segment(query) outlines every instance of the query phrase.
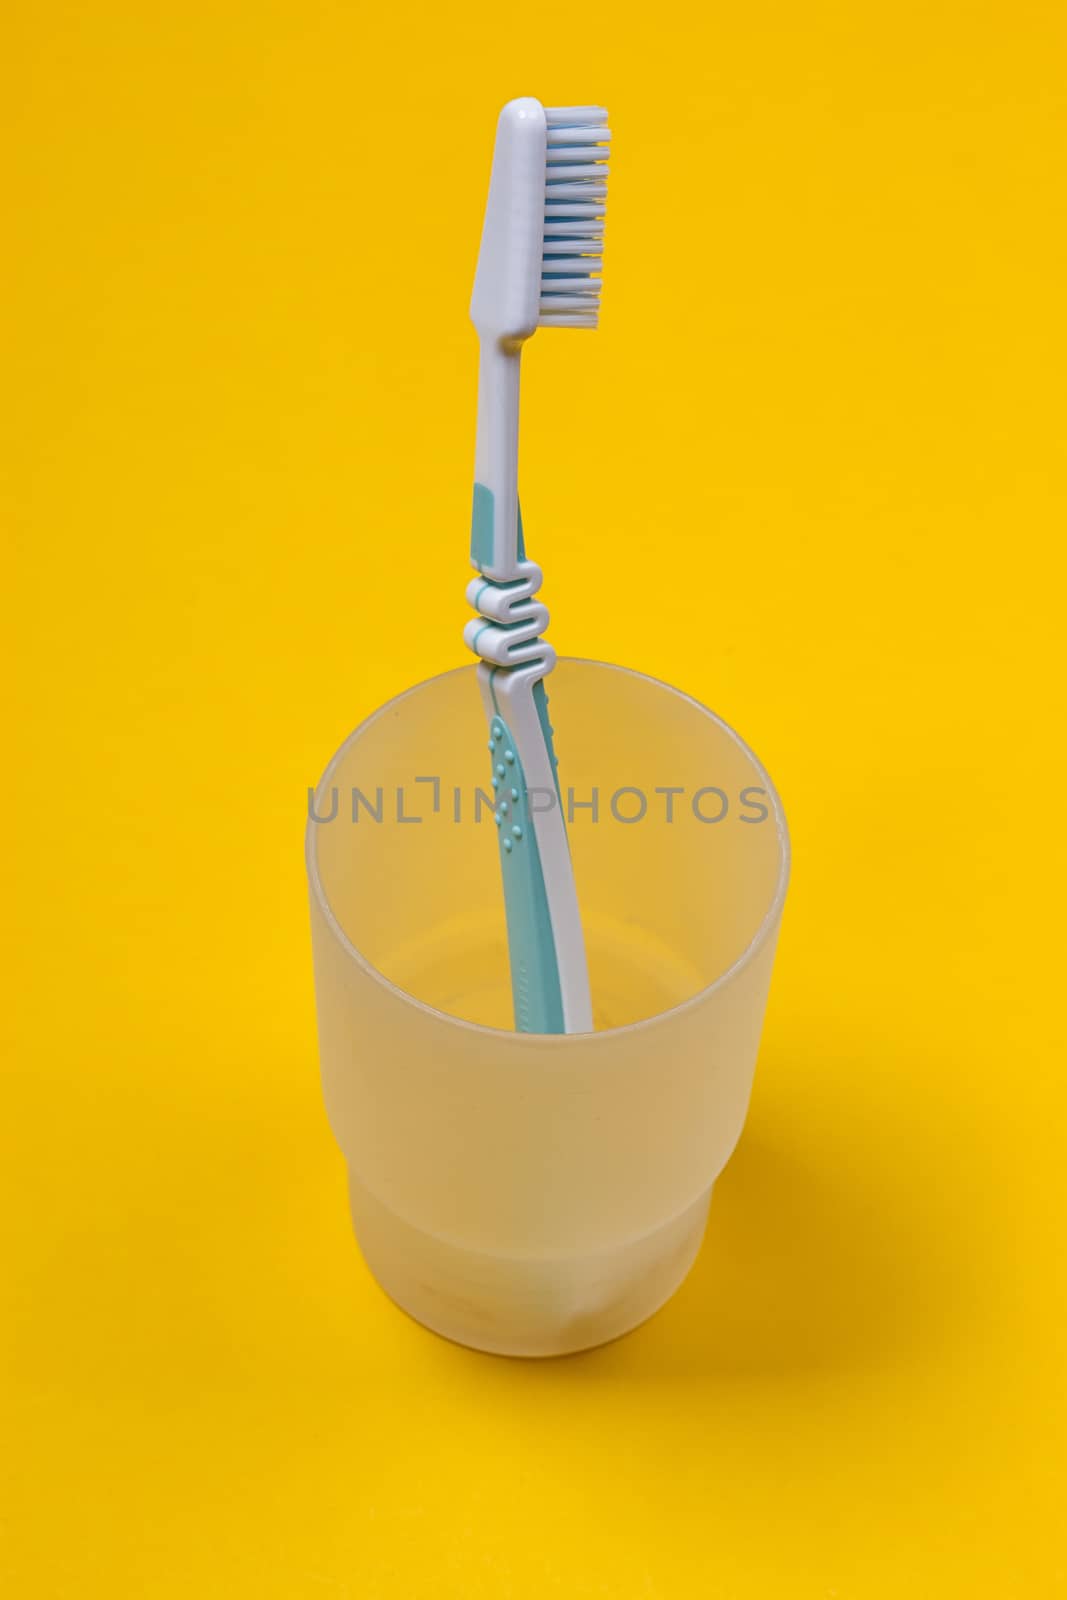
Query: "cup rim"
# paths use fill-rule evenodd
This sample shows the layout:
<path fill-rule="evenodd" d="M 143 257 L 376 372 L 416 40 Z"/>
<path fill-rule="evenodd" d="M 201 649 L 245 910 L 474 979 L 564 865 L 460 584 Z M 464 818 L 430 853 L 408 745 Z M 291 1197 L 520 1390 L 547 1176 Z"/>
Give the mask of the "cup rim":
<path fill-rule="evenodd" d="M 594 667 L 638 678 L 683 699 L 716 724 L 754 765 L 770 799 L 779 847 L 779 865 L 773 895 L 751 940 L 727 969 L 691 996 L 651 1016 L 609 1028 L 574 1034 L 525 1033 L 486 1025 L 445 1012 L 396 985 L 366 958 L 345 932 L 330 906 L 319 872 L 317 856 L 317 827 L 310 813 L 305 830 L 305 856 L 309 888 L 329 930 L 347 955 L 375 982 L 405 1004 L 417 1008 L 433 1021 L 500 1040 L 543 1044 L 547 1040 L 573 1050 L 628 1033 L 655 1027 L 706 1001 L 714 993 L 729 984 L 755 959 L 778 924 L 790 878 L 791 848 L 788 828 L 780 797 L 763 764 L 745 740 L 722 718 L 693 696 L 655 676 L 622 665 L 585 657 L 559 656 L 558 662 Z M 460 673 L 473 674 L 477 669 L 473 662 L 432 675 L 382 703 L 350 732 L 327 764 L 314 792 L 316 813 L 320 794 L 326 790 L 348 750 L 378 719 L 398 708 L 407 698 L 441 680 Z"/>

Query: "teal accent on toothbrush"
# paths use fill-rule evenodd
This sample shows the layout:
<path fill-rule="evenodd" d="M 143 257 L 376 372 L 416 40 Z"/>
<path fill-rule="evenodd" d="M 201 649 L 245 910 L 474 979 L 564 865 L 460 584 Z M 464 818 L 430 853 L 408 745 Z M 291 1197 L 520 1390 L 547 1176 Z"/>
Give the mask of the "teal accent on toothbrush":
<path fill-rule="evenodd" d="M 471 530 L 471 564 L 480 570 L 493 564 L 494 498 L 491 490 L 476 481 L 474 485 Z"/>
<path fill-rule="evenodd" d="M 470 554 L 479 575 L 468 584 L 467 599 L 478 614 L 465 628 L 465 642 L 480 658 L 478 676 L 494 751 L 495 826 L 498 831 L 516 1027 L 519 1031 L 580 1032 L 593 1029 L 586 956 L 544 682 L 557 657 L 543 636 L 549 613 L 538 598 L 542 569 L 527 557 L 517 487 L 520 362 L 524 344 L 539 326 L 590 328 L 597 326 L 607 148 L 606 112 L 596 106 L 547 109 L 534 99 L 513 100 L 501 112 L 471 312 L 480 340 L 478 422 Z"/>
<path fill-rule="evenodd" d="M 495 505 L 493 493 L 485 485 L 475 482 L 473 494 L 471 536 L 471 564 L 480 571 L 494 565 L 494 509 Z M 526 559 L 521 511 L 521 506 L 517 511 L 517 553 L 520 561 Z"/>
<path fill-rule="evenodd" d="M 516 1030 L 526 1032 L 556 1033 L 565 1031 L 559 967 L 542 865 L 522 764 L 514 750 L 518 740 L 499 715 L 490 724 L 493 759 L 494 822 L 498 835 L 504 890 Z"/>

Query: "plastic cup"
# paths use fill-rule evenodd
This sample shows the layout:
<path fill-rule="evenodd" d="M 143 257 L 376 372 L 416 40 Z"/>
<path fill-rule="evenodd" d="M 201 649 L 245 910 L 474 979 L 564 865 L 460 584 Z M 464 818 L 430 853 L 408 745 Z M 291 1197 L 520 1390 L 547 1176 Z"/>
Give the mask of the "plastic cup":
<path fill-rule="evenodd" d="M 788 837 L 781 805 L 757 758 L 725 723 L 687 695 L 641 674 L 599 663 L 562 659 L 548 685 L 592 985 L 595 1032 L 567 1037 L 512 1032 L 505 926 L 485 724 L 472 666 L 434 678 L 389 701 L 354 731 L 331 760 L 309 807 L 307 849 L 321 1069 L 327 1115 L 348 1167 L 352 1219 L 366 1262 L 385 1292 L 420 1323 L 464 1345 L 508 1355 L 549 1356 L 594 1346 L 627 1332 L 655 1312 L 683 1281 L 701 1245 L 713 1183 L 737 1143 L 746 1114 L 788 874 Z"/>

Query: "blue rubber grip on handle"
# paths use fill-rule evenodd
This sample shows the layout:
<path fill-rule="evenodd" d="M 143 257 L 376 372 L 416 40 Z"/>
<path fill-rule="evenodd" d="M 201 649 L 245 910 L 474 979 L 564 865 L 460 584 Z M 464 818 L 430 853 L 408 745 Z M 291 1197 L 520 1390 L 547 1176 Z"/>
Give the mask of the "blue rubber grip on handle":
<path fill-rule="evenodd" d="M 490 749 L 493 755 L 494 820 L 499 836 L 516 1031 L 524 1032 L 563 1033 L 564 1019 L 558 962 L 539 850 L 522 766 L 513 737 L 500 713 L 492 716 Z M 545 706 L 542 728 L 548 733 L 547 699 L 539 682 Z"/>

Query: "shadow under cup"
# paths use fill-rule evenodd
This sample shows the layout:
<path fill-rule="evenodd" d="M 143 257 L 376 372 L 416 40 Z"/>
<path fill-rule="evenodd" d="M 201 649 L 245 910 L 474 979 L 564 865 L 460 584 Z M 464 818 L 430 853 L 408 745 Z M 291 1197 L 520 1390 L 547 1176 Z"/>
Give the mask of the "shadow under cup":
<path fill-rule="evenodd" d="M 688 696 L 640 674 L 591 661 L 562 660 L 548 682 L 562 792 L 588 952 L 596 1032 L 565 1037 L 513 1033 L 504 913 L 485 719 L 472 666 L 429 680 L 386 704 L 348 737 L 320 780 L 306 834 L 322 1081 L 330 1123 L 347 1163 L 354 1225 L 367 1263 L 386 1292 L 418 1321 L 461 1344 L 512 1355 L 555 1355 L 596 1345 L 626 1332 L 656 1311 L 685 1277 L 701 1243 L 713 1183 L 736 1144 L 746 1113 L 788 874 L 788 838 L 782 808 L 761 765 L 732 729 Z"/>

